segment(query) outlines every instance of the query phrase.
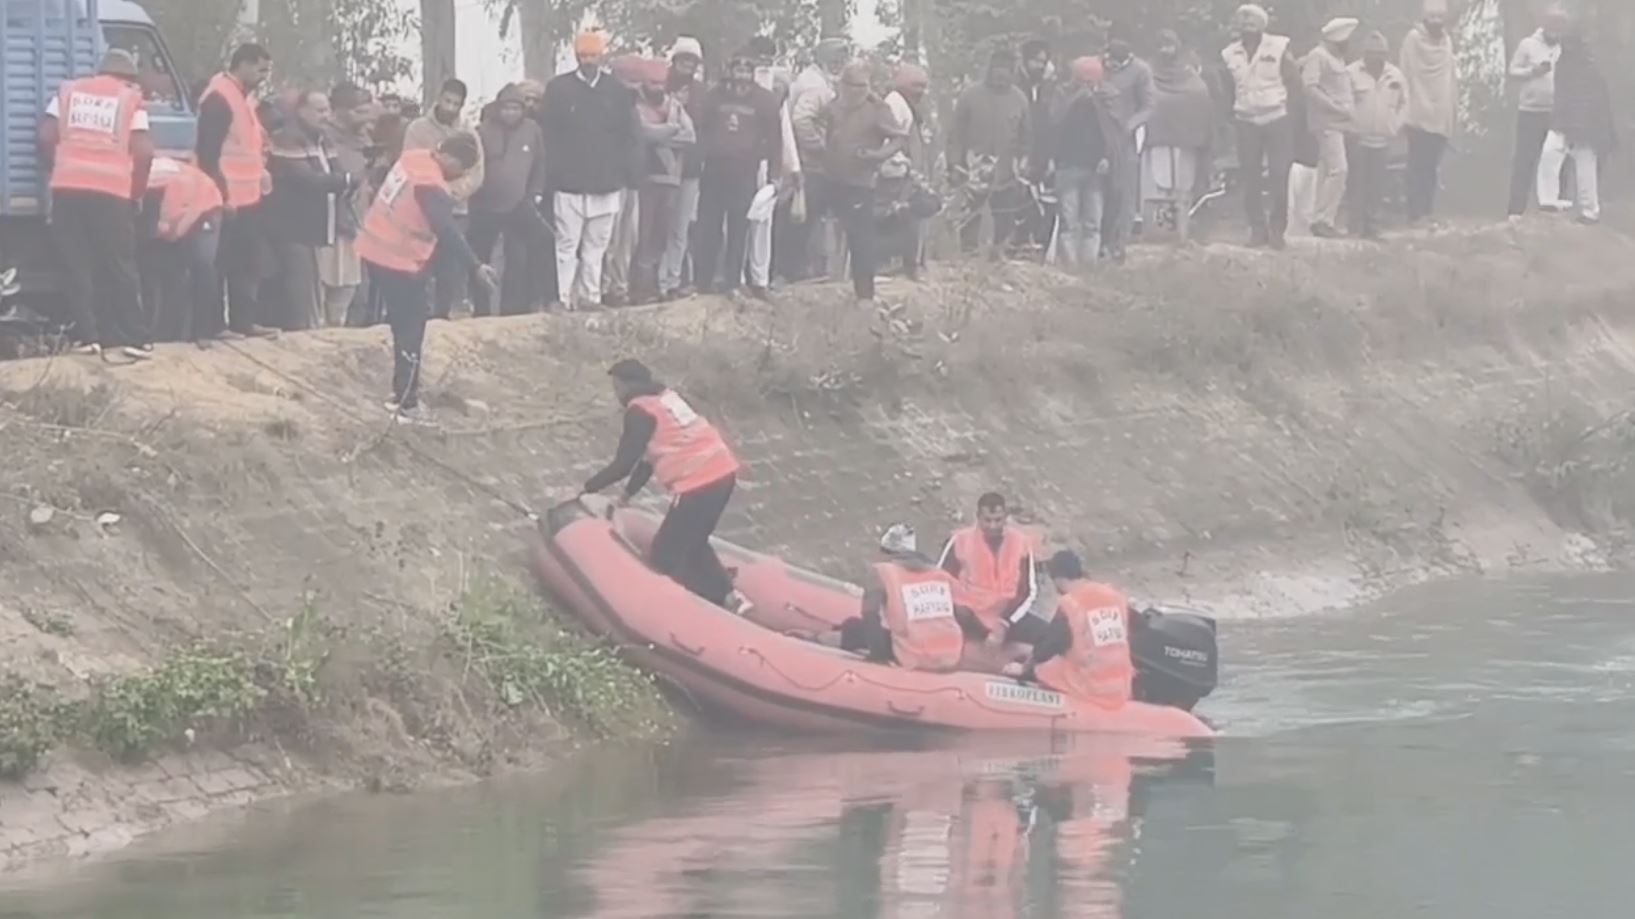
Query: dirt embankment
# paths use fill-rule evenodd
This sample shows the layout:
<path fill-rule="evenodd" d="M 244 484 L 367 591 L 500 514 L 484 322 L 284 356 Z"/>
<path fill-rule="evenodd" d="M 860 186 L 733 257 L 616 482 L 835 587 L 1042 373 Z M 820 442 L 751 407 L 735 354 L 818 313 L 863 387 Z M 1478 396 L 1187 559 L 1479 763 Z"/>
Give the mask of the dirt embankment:
<path fill-rule="evenodd" d="M 603 370 L 616 356 L 642 355 L 728 429 L 751 469 L 724 533 L 854 576 L 883 524 L 906 518 L 935 540 L 987 489 L 1004 490 L 1057 543 L 1083 548 L 1095 569 L 1142 595 L 1190 600 L 1227 616 L 1291 613 L 1344 603 L 1403 582 L 1447 573 L 1604 564 L 1623 557 L 1635 505 L 1628 459 L 1635 387 L 1635 244 L 1607 231 L 1547 226 L 1443 234 L 1368 249 L 1339 244 L 1278 255 L 1223 248 L 1146 255 L 1088 281 L 1027 265 L 942 266 L 933 283 L 889 289 L 896 316 L 860 316 L 834 288 L 791 290 L 773 307 L 700 300 L 653 311 L 433 325 L 426 388 L 438 429 L 392 428 L 380 408 L 390 370 L 384 331 L 332 331 L 202 350 L 169 347 L 152 364 L 114 369 L 72 358 L 0 366 L 0 670 L 33 701 L 1 708 L 0 767 L 26 776 L 0 785 L 0 851 L 13 861 L 117 846 L 135 833 L 273 794 L 331 784 L 390 787 L 540 763 L 583 737 L 659 728 L 647 687 L 506 592 L 522 579 L 523 512 L 569 493 L 611 450 L 618 429 Z"/>

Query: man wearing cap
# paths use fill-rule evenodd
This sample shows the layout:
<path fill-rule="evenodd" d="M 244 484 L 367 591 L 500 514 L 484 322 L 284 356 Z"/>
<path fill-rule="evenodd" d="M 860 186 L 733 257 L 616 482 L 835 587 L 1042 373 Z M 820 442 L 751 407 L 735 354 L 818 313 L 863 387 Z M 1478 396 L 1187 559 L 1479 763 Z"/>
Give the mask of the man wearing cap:
<path fill-rule="evenodd" d="M 668 235 L 659 273 L 660 299 L 673 300 L 686 292 L 686 270 L 693 228 L 698 216 L 700 178 L 702 173 L 702 158 L 695 144 L 689 146 L 681 160 L 681 175 L 668 225 Z M 695 37 L 678 37 L 671 49 L 667 88 L 669 95 L 683 107 L 695 131 L 704 89 L 699 76 L 703 58 L 702 46 Z"/>
<path fill-rule="evenodd" d="M 1107 186 L 1120 128 L 1110 118 L 1097 91 L 1105 72 L 1099 57 L 1085 56 L 1074 59 L 1070 64 L 1071 78 L 1059 95 L 1051 118 L 1053 129 L 1053 157 L 1059 201 L 1059 222 L 1056 259 L 1063 266 L 1089 268 L 1096 266 L 1102 246 L 1102 225 Z"/>
<path fill-rule="evenodd" d="M 572 309 L 581 305 L 592 308 L 601 306 L 602 267 L 623 195 L 640 166 L 634 93 L 602 70 L 607 41 L 604 33 L 592 31 L 580 34 L 574 44 L 578 68 L 551 80 L 546 88 L 542 116 L 545 136 L 547 179 L 553 193 L 558 293 L 561 303 Z"/>
<path fill-rule="evenodd" d="M 1508 215 L 1514 220 L 1524 213 L 1536 187 L 1541 208 L 1548 211 L 1563 211 L 1566 205 L 1561 199 L 1561 179 L 1565 150 L 1553 149 L 1548 160 L 1543 157 L 1555 103 L 1556 68 L 1562 54 L 1562 39 L 1570 24 L 1570 18 L 1562 7 L 1552 7 L 1544 13 L 1539 30 L 1520 39 L 1508 69 L 1509 80 L 1519 85 L 1517 124 Z"/>
<path fill-rule="evenodd" d="M 1289 174 L 1293 161 L 1294 143 L 1288 105 L 1291 93 L 1303 90 L 1300 72 L 1289 52 L 1290 38 L 1266 32 L 1271 18 L 1264 8 L 1253 3 L 1240 6 L 1234 18 L 1239 37 L 1222 50 L 1222 58 L 1232 83 L 1233 111 L 1236 122 L 1240 176 L 1244 188 L 1246 212 L 1251 231 L 1251 245 L 1282 248 L 1288 224 L 1289 196 Z M 1268 192 L 1271 200 L 1269 222 L 1265 205 Z"/>
<path fill-rule="evenodd" d="M 1346 60 L 1346 47 L 1359 24 L 1356 18 L 1342 17 L 1331 20 L 1322 30 L 1323 40 L 1305 59 L 1302 68 L 1302 79 L 1308 111 L 1308 129 L 1315 140 L 1318 153 L 1316 203 L 1311 228 L 1313 235 L 1325 238 L 1339 236 L 1335 225 L 1344 196 L 1348 171 L 1346 132 L 1351 125 L 1355 101 L 1351 75 Z"/>
<path fill-rule="evenodd" d="M 750 207 L 759 189 L 758 181 L 763 169 L 770 182 L 780 179 L 782 136 L 778 98 L 754 81 L 754 65 L 746 53 L 733 56 L 726 77 L 706 94 L 695 125 L 704 162 L 700 191 L 700 207 L 694 263 L 695 279 L 701 292 L 713 291 L 719 274 L 721 291 L 729 294 L 739 289 L 745 279 Z"/>
<path fill-rule="evenodd" d="M 1354 114 L 1348 142 L 1348 161 L 1350 169 L 1348 196 L 1351 231 L 1361 238 L 1377 238 L 1376 214 L 1384 195 L 1389 150 L 1402 128 L 1407 106 L 1405 78 L 1397 67 L 1389 61 L 1389 45 L 1383 33 L 1376 31 L 1367 36 L 1362 43 L 1363 57 L 1349 66 L 1355 97 Z"/>
<path fill-rule="evenodd" d="M 679 186 L 683 183 L 687 160 L 696 141 L 695 127 L 685 105 L 667 90 L 671 67 L 661 59 L 644 60 L 641 92 L 636 106 L 647 145 L 642 179 L 639 228 L 631 280 L 633 303 L 649 303 L 661 297 L 661 272 L 675 221 Z"/>
<path fill-rule="evenodd" d="M 808 636 L 819 643 L 860 654 L 877 663 L 895 663 L 905 669 L 945 673 L 959 669 L 967 634 L 981 635 L 985 632 L 963 601 L 963 591 L 956 579 L 919 552 L 916 533 L 910 525 L 899 523 L 887 528 L 880 541 L 881 559 L 872 566 L 874 581 L 863 593 L 860 615 L 843 621 L 835 631 Z"/>
<path fill-rule="evenodd" d="M 1400 55 L 1401 69 L 1407 82 L 1408 110 L 1405 125 L 1409 149 L 1406 180 L 1407 216 L 1411 223 L 1430 217 L 1434 211 L 1441 161 L 1455 128 L 1458 102 L 1457 60 L 1447 24 L 1448 9 L 1446 0 L 1426 0 L 1421 20 L 1404 37 Z"/>
<path fill-rule="evenodd" d="M 107 52 L 96 75 L 65 82 L 47 106 L 39 135 L 43 159 L 51 165 L 52 228 L 63 266 L 63 282 L 80 352 L 110 358 L 116 350 L 127 360 L 145 359 L 151 350 L 150 324 L 142 315 L 138 269 L 135 207 L 143 199 L 154 154 L 136 61 L 127 51 L 114 49 Z"/>
<path fill-rule="evenodd" d="M 626 503 L 655 477 L 673 500 L 653 540 L 649 560 L 653 567 L 704 599 L 744 615 L 749 604 L 737 593 L 710 540 L 735 489 L 740 464 L 718 430 L 675 391 L 657 379 L 646 365 L 635 359 L 623 359 L 609 368 L 614 394 L 624 408 L 623 430 L 613 461 L 585 482 L 580 496 L 598 493 L 622 481 L 627 482 L 618 503 Z"/>
<path fill-rule="evenodd" d="M 540 215 L 539 204 L 545 193 L 544 139 L 539 122 L 527 116 L 524 93 L 517 84 L 504 87 L 478 127 L 485 163 L 483 184 L 472 197 L 469 242 L 480 258 L 489 260 L 497 243 L 502 243 L 506 267 L 499 294 L 499 315 L 515 315 L 530 312 L 542 303 L 536 297 L 538 272 L 531 272 L 530 265 L 547 246 L 550 234 Z M 493 302 L 488 290 L 479 285 L 472 291 L 475 316 L 493 315 Z"/>
<path fill-rule="evenodd" d="M 1078 699 L 1110 708 L 1120 708 L 1131 700 L 1134 668 L 1129 645 L 1129 600 L 1113 587 L 1087 579 L 1080 556 L 1066 549 L 1055 554 L 1046 564 L 1047 574 L 1051 577 L 1059 597 L 1055 614 L 1026 662 L 1008 666 L 1006 672 Z"/>

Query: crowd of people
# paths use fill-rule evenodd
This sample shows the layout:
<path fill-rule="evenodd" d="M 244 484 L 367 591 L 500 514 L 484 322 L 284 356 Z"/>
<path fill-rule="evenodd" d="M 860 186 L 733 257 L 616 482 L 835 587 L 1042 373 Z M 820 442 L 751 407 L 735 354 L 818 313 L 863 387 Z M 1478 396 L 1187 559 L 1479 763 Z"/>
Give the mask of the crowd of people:
<path fill-rule="evenodd" d="M 592 30 L 574 40 L 576 68 L 547 81 L 519 80 L 473 112 L 465 83 L 447 80 L 428 109 L 351 84 L 270 92 L 271 52 L 244 44 L 202 91 L 193 157 L 155 155 L 134 60 L 115 48 L 95 76 L 66 83 L 44 114 L 42 149 L 52 166 L 53 231 L 69 271 L 66 291 L 77 348 L 110 360 L 142 361 L 157 341 L 209 341 L 338 325 L 391 324 L 398 367 L 390 405 L 406 419 L 420 414 L 415 385 L 427 317 L 593 309 L 672 300 L 700 291 L 770 297 L 774 284 L 849 274 L 858 303 L 870 307 L 880 271 L 916 275 L 927 261 L 929 219 L 943 213 L 961 249 L 1001 255 L 1030 251 L 1079 270 L 1122 257 L 1136 232 L 1188 238 L 1193 207 L 1216 182 L 1217 161 L 1234 147 L 1251 245 L 1282 247 L 1293 223 L 1317 236 L 1338 236 L 1342 208 L 1356 236 L 1379 233 L 1393 150 L 1405 147 L 1404 216 L 1410 223 L 1433 215 L 1443 153 L 1455 131 L 1461 88 L 1445 0 L 1431 0 L 1395 55 L 1383 36 L 1346 17 L 1329 21 L 1316 48 L 1298 58 L 1261 6 L 1243 5 L 1216 66 L 1165 29 L 1145 57 L 1115 28 L 1101 53 L 1071 59 L 1059 78 L 1047 39 L 994 51 L 984 76 L 957 96 L 945 132 L 934 123 L 925 68 L 858 61 L 844 39 L 822 40 L 798 74 L 781 65 L 777 45 L 762 36 L 716 62 L 695 38 L 677 38 L 662 57 L 609 53 L 607 36 Z M 1607 84 L 1581 32 L 1555 9 L 1517 49 L 1508 73 L 1521 90 L 1510 214 L 1538 206 L 1599 220 L 1598 165 L 1616 143 Z"/>

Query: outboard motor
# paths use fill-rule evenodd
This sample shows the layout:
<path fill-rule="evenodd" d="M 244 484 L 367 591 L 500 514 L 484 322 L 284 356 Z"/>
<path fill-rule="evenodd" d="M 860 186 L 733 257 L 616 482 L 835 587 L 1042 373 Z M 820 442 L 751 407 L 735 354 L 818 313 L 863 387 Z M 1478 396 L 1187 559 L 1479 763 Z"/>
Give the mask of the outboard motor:
<path fill-rule="evenodd" d="M 1196 612 L 1173 607 L 1155 606 L 1134 613 L 1131 620 L 1131 652 L 1135 667 L 1134 696 L 1139 701 L 1173 707 L 1189 711 L 1216 688 L 1218 679 L 1218 649 L 1216 623 L 1214 619 Z"/>

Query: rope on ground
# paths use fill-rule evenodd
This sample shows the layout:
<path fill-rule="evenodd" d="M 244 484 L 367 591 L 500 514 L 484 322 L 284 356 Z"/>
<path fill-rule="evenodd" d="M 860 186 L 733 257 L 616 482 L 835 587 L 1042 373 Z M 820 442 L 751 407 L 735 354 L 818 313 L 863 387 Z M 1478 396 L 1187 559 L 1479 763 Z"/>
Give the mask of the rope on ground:
<path fill-rule="evenodd" d="M 527 505 L 509 496 L 426 450 L 408 438 L 399 442 L 418 458 L 511 509 L 532 522 L 538 522 L 540 515 Z M 369 420 L 358 415 L 350 407 L 314 386 L 278 368 L 231 342 L 221 342 L 230 350 L 266 371 L 307 392 L 334 408 L 344 416 L 363 425 L 369 425 Z M 387 438 L 396 424 L 389 419 L 384 429 L 370 443 L 377 443 Z"/>

